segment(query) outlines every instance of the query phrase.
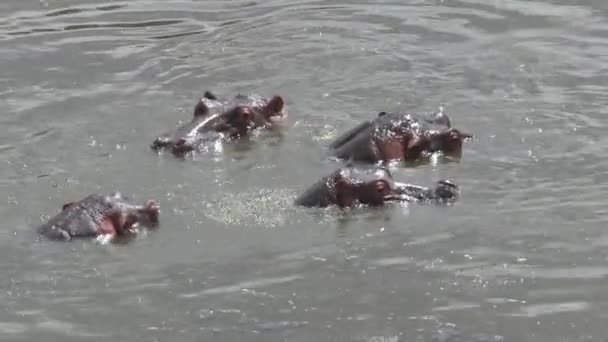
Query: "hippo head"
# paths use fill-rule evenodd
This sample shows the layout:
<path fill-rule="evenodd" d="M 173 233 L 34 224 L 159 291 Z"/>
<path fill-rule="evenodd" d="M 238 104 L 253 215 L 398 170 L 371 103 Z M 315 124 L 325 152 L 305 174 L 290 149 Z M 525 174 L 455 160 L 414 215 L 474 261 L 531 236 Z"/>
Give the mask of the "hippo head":
<path fill-rule="evenodd" d="M 296 204 L 309 207 L 323 207 L 331 205 L 337 205 L 341 207 L 350 207 L 360 204 L 372 206 L 381 206 L 388 202 L 398 202 L 414 200 L 417 199 L 411 195 L 412 191 L 419 191 L 419 188 L 396 182 L 393 178 L 389 170 L 382 166 L 361 169 L 349 166 L 336 170 L 336 171 L 311 187 L 296 200 Z"/>
<path fill-rule="evenodd" d="M 252 130 L 256 125 L 257 114 L 252 106 L 244 105 L 238 105 L 219 115 L 209 125 L 209 129 L 217 132 L 222 133 L 231 138 L 235 138 L 244 136 Z"/>
<path fill-rule="evenodd" d="M 436 184 L 432 190 L 430 198 L 436 200 L 440 202 L 449 202 L 455 200 L 459 195 L 459 189 L 457 185 L 448 180 L 439 180 Z"/>
<path fill-rule="evenodd" d="M 352 207 L 358 204 L 373 206 L 380 206 L 392 202 L 413 202 L 424 203 L 429 202 L 442 203 L 451 202 L 458 197 L 459 190 L 457 186 L 448 180 L 439 180 L 435 187 L 431 188 L 398 182 L 394 180 L 389 170 L 383 166 L 361 169 L 349 165 L 334 172 L 312 186 L 294 201 L 298 205 L 309 207 L 325 207 L 331 205 L 337 205 L 341 207 Z"/>
<path fill-rule="evenodd" d="M 284 117 L 284 101 L 280 96 L 276 96 L 260 105 L 244 104 L 239 104 L 219 113 L 212 114 L 211 110 L 215 107 L 223 107 L 213 94 L 206 92 L 204 97 L 195 105 L 192 121 L 178 128 L 172 136 L 165 135 L 155 139 L 151 147 L 156 150 L 168 148 L 176 155 L 181 156 L 194 150 L 215 133 L 225 137 L 235 139 L 246 135 L 254 129 Z"/>
<path fill-rule="evenodd" d="M 264 101 L 261 105 L 241 104 L 235 106 L 220 114 L 210 121 L 206 128 L 219 133 L 222 133 L 231 138 L 238 138 L 246 135 L 256 128 L 281 119 L 285 116 L 283 109 L 284 107 L 284 101 L 280 96 L 276 96 L 268 101 Z"/>
<path fill-rule="evenodd" d="M 389 201 L 399 200 L 399 189 L 397 184 L 393 179 L 389 170 L 381 167 L 369 169 L 358 169 L 350 167 L 340 170 L 334 174 L 332 178 L 335 198 L 338 205 L 342 207 L 350 207 L 357 202 L 361 204 L 375 206 L 380 206 Z"/>
<path fill-rule="evenodd" d="M 195 150 L 198 145 L 204 140 L 203 132 L 208 130 L 207 126 L 217 115 L 211 115 L 210 109 L 221 105 L 213 94 L 207 91 L 201 100 L 197 102 L 194 107 L 193 114 L 191 121 L 177 128 L 173 134 L 166 134 L 156 138 L 150 147 L 155 150 L 169 149 L 176 155 L 182 156 L 188 152 Z"/>
<path fill-rule="evenodd" d="M 114 211 L 109 215 L 115 231 L 118 234 L 124 234 L 129 232 L 135 227 L 140 226 L 153 227 L 158 225 L 160 209 L 158 202 L 153 200 L 149 200 L 142 206 L 135 206 L 127 205 Z"/>

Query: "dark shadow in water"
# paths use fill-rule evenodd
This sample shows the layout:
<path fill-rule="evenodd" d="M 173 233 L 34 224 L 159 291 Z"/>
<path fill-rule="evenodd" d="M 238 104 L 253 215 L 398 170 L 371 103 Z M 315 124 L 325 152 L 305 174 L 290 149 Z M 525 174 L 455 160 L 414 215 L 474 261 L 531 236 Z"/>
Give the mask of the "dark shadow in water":
<path fill-rule="evenodd" d="M 369 222 L 390 221 L 392 214 L 391 206 L 399 204 L 387 204 L 381 207 L 362 206 L 346 209 L 341 209 L 339 214 L 336 219 L 337 226 L 336 227 L 336 231 L 337 237 L 342 238 L 348 237 L 348 228 L 351 223 L 363 220 Z"/>
<path fill-rule="evenodd" d="M 73 14 L 92 11 L 110 11 L 120 9 L 128 6 L 123 4 L 124 5 L 115 5 L 101 6 L 94 8 L 68 8 L 46 13 L 45 16 L 50 17 L 60 16 Z"/>
<path fill-rule="evenodd" d="M 91 9 L 71 8 L 67 8 L 69 9 L 64 9 L 55 11 L 48 13 L 45 14 L 45 16 L 50 17 L 61 16 L 66 15 L 79 13 L 89 11 L 91 11 Z"/>
<path fill-rule="evenodd" d="M 172 34 L 157 36 L 150 37 L 151 39 L 155 39 L 159 40 L 175 38 L 180 37 L 184 37 L 198 34 L 207 32 L 207 30 L 196 30 L 198 31 L 194 31 L 184 32 Z"/>
<path fill-rule="evenodd" d="M 15 36 L 26 35 L 34 33 L 43 33 L 56 32 L 60 32 L 61 30 L 60 29 L 42 28 L 37 28 L 27 31 L 23 31 L 7 32 L 6 34 L 10 36 Z"/>
<path fill-rule="evenodd" d="M 128 6 L 125 4 L 121 4 L 123 5 L 112 5 L 102 6 L 96 7 L 97 10 L 102 11 L 109 11 L 124 8 Z"/>
<path fill-rule="evenodd" d="M 89 24 L 78 24 L 65 26 L 63 29 L 55 28 L 35 28 L 25 31 L 19 31 L 7 32 L 6 35 L 11 36 L 16 36 L 27 35 L 35 33 L 45 33 L 80 30 L 108 28 L 122 29 L 129 28 L 141 28 L 172 25 L 182 23 L 184 20 L 156 20 L 154 21 L 150 21 L 127 23 L 111 23 Z M 177 36 L 182 35 L 186 35 L 200 33 L 198 32 L 189 32 L 177 34 Z M 159 36 L 169 38 L 173 35 L 168 35 L 164 36 Z"/>
<path fill-rule="evenodd" d="M 219 24 L 220 27 L 225 27 L 242 22 L 244 20 L 238 19 L 234 19 L 236 20 L 230 20 Z"/>
<path fill-rule="evenodd" d="M 126 23 L 117 23 L 95 24 L 85 24 L 69 25 L 63 28 L 65 30 L 80 30 L 84 29 L 107 28 L 139 28 L 160 26 L 164 26 L 178 24 L 183 22 L 183 20 L 177 20 L 157 20 L 140 22 Z"/>
<path fill-rule="evenodd" d="M 237 153 L 234 157 L 239 160 L 247 157 L 249 152 L 251 151 L 260 144 L 267 144 L 271 146 L 279 146 L 284 142 L 285 134 L 284 130 L 279 128 L 271 128 L 253 137 L 249 136 L 245 136 L 235 140 L 224 142 L 230 150 Z"/>

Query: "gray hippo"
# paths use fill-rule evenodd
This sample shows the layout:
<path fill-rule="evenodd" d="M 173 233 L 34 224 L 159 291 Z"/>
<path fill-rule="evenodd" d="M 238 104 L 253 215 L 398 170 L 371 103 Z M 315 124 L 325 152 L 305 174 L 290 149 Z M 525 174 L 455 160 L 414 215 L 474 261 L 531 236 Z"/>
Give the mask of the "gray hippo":
<path fill-rule="evenodd" d="M 175 132 L 165 134 L 155 139 L 150 147 L 157 151 L 168 148 L 175 156 L 182 156 L 189 152 L 197 150 L 203 143 L 211 138 L 219 136 L 228 139 L 237 139 L 247 135 L 257 128 L 268 127 L 286 117 L 285 103 L 281 96 L 275 96 L 270 99 L 265 99 L 256 95 L 238 95 L 228 100 L 220 100 L 212 93 L 207 91 L 199 102 L 195 106 L 192 121 L 177 128 Z"/>
<path fill-rule="evenodd" d="M 473 136 L 451 127 L 451 122 L 448 116 L 440 112 L 432 116 L 403 113 L 394 113 L 380 112 L 375 119 L 366 121 L 346 132 L 334 140 L 329 146 L 331 156 L 342 159 L 372 163 L 398 160 L 403 161 L 413 161 L 439 151 L 451 156 L 460 157 L 464 140 Z"/>
<path fill-rule="evenodd" d="M 159 223 L 159 203 L 153 200 L 149 200 L 143 205 L 135 205 L 127 202 L 119 192 L 111 195 L 92 194 L 78 201 L 64 204 L 61 211 L 45 223 L 38 227 L 38 233 L 51 239 L 68 241 L 74 238 L 93 238 L 103 236 L 113 237 L 130 233 L 137 225 L 153 227 Z"/>
<path fill-rule="evenodd" d="M 455 200 L 458 196 L 459 191 L 457 186 L 448 180 L 441 180 L 432 188 L 396 182 L 388 169 L 378 166 L 367 168 L 360 168 L 349 165 L 338 169 L 311 186 L 295 200 L 296 205 L 308 207 L 326 207 L 332 205 L 336 205 L 340 207 L 352 207 L 358 204 L 374 206 L 381 206 L 391 202 L 446 203 Z"/>

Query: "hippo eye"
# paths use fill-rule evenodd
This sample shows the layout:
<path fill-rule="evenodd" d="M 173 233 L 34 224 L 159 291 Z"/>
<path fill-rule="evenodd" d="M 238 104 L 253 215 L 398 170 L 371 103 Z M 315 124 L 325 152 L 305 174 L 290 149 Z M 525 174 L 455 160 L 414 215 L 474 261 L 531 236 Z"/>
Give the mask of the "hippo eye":
<path fill-rule="evenodd" d="M 375 190 L 379 193 L 384 193 L 386 190 L 386 186 L 385 182 L 381 181 L 377 182 L 376 182 L 375 186 Z"/>
<path fill-rule="evenodd" d="M 240 110 L 241 119 L 244 121 L 250 121 L 252 118 L 252 112 L 250 108 L 245 107 Z"/>

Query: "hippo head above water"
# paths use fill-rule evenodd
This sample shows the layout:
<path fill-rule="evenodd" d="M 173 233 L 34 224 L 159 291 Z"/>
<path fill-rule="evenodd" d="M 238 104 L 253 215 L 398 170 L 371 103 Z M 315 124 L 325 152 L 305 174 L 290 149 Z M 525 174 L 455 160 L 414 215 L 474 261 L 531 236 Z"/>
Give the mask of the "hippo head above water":
<path fill-rule="evenodd" d="M 40 234 L 52 239 L 69 240 L 80 237 L 116 236 L 129 234 L 138 226 L 155 227 L 159 222 L 159 203 L 153 200 L 149 200 L 143 205 L 130 204 L 119 192 L 111 195 L 92 194 L 78 201 L 65 203 L 62 207 L 61 211 L 37 229 Z"/>
<path fill-rule="evenodd" d="M 442 152 L 449 155 L 459 157 L 462 150 L 463 141 L 473 136 L 451 127 L 451 121 L 448 116 L 442 113 L 437 113 L 432 117 L 403 113 L 393 113 L 381 112 L 375 119 L 364 122 L 335 139 L 329 146 L 332 154 L 338 158 L 375 163 L 379 161 L 385 162 L 395 160 L 412 161 L 435 152 Z"/>
<path fill-rule="evenodd" d="M 236 139 L 247 135 L 257 128 L 266 127 L 281 120 L 286 116 L 284 100 L 281 96 L 275 96 L 268 100 L 253 95 L 249 96 L 238 95 L 227 101 L 219 101 L 216 96 L 207 91 L 203 98 L 195 105 L 193 117 L 190 122 L 181 126 L 172 134 L 166 134 L 155 139 L 151 147 L 156 150 L 169 149 L 176 155 L 183 155 L 189 152 L 197 150 L 200 145 L 218 135 L 228 139 Z"/>
<path fill-rule="evenodd" d="M 430 188 L 396 182 L 393 178 L 389 170 L 383 167 L 357 168 L 350 165 L 335 171 L 312 186 L 296 199 L 295 204 L 307 207 L 325 207 L 331 205 L 336 205 L 340 207 L 352 207 L 358 204 L 373 206 L 380 206 L 392 202 L 447 202 L 457 199 L 459 190 L 456 185 L 447 180 L 438 181 L 434 188 Z"/>

